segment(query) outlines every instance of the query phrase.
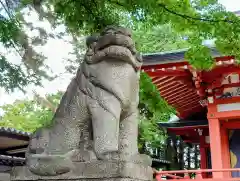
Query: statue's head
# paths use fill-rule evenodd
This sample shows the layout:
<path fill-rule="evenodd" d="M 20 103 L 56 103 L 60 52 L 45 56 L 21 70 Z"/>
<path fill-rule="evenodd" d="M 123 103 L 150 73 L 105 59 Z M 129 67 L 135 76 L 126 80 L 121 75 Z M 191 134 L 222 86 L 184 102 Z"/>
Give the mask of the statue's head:
<path fill-rule="evenodd" d="M 118 26 L 108 26 L 99 34 L 101 35 L 93 35 L 88 37 L 86 41 L 86 45 L 88 46 L 88 51 L 87 56 L 85 59 L 86 62 L 91 64 L 100 62 L 100 61 L 108 59 L 116 59 L 116 61 L 124 61 L 131 64 L 137 69 L 141 66 L 142 62 L 142 60 L 141 56 L 137 51 L 135 47 L 135 43 L 132 38 L 132 34 L 130 30 L 126 28 Z"/>
<path fill-rule="evenodd" d="M 132 37 L 132 33 L 130 29 L 119 26 L 107 26 L 101 33 L 100 35 L 103 36 L 107 34 L 115 34 L 115 35 L 119 34 L 130 37 L 130 38 Z"/>

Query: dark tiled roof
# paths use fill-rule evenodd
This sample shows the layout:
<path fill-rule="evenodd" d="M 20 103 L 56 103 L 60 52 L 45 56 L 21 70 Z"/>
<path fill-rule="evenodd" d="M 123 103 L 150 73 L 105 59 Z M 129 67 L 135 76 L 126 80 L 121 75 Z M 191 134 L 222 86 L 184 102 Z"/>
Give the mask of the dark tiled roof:
<path fill-rule="evenodd" d="M 208 125 L 208 121 L 206 120 L 199 120 L 195 121 L 185 120 L 181 120 L 178 122 L 166 122 L 158 123 L 160 127 L 173 128 L 180 127 L 184 127 L 199 126 L 206 126 Z"/>
<path fill-rule="evenodd" d="M 146 63 L 156 63 L 156 61 L 162 61 L 160 62 L 175 60 L 184 60 L 184 56 L 185 52 L 189 49 L 183 49 L 179 50 L 166 52 L 153 53 L 143 54 L 144 65 Z"/>
<path fill-rule="evenodd" d="M 17 130 L 13 128 L 0 127 L 0 134 L 3 133 L 14 134 L 15 135 L 29 137 L 31 136 L 31 133 Z"/>
<path fill-rule="evenodd" d="M 0 155 L 0 165 L 11 166 L 21 166 L 25 164 L 25 158 L 17 157 L 2 155 Z"/>
<path fill-rule="evenodd" d="M 184 56 L 188 49 L 181 49 L 179 50 L 166 52 L 152 53 L 147 54 L 143 54 L 143 64 L 146 65 L 157 64 L 161 63 L 174 62 L 178 61 L 180 62 L 185 60 Z M 212 53 L 212 56 L 215 57 L 220 56 L 220 53 L 214 48 L 210 48 Z"/>
<path fill-rule="evenodd" d="M 232 12 L 238 16 L 240 15 L 240 10 Z"/>

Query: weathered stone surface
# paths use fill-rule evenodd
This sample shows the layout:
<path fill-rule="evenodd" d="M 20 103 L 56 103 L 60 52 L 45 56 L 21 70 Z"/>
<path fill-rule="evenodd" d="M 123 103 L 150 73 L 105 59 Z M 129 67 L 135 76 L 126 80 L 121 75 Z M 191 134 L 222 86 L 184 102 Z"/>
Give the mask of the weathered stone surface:
<path fill-rule="evenodd" d="M 123 178 L 93 178 L 91 179 L 61 179 L 60 181 L 142 181 L 144 180 L 139 179 Z M 58 179 L 42 179 L 38 180 L 35 181 L 51 181 L 58 180 L 58 181 L 60 180 Z M 27 181 L 33 181 L 31 180 L 24 180 Z"/>
<path fill-rule="evenodd" d="M 101 34 L 87 39 L 86 44 L 88 47 L 84 60 L 81 64 L 74 79 L 70 83 L 62 99 L 53 119 L 52 127 L 48 128 L 43 128 L 36 133 L 31 140 L 26 155 L 28 169 L 34 174 L 44 176 L 55 176 L 69 172 L 70 173 L 76 168 L 73 162 L 83 162 L 84 167 L 78 166 L 78 173 L 87 172 L 86 165 L 90 162 L 96 163 L 97 160 L 111 161 L 126 162 L 132 162 L 125 165 L 135 164 L 136 168 L 141 167 L 137 164 L 147 166 L 151 165 L 151 159 L 147 156 L 138 154 L 137 138 L 138 136 L 138 118 L 139 88 L 139 72 L 142 62 L 141 56 L 136 51 L 134 42 L 131 37 L 131 32 L 125 28 L 119 27 L 107 27 Z M 118 165 L 116 169 L 124 168 Z"/>
<path fill-rule="evenodd" d="M 152 180 L 152 171 L 151 167 L 146 166 L 138 164 L 114 161 L 109 162 L 101 161 L 98 161 L 94 162 L 88 162 L 82 163 L 84 162 L 73 163 L 75 164 L 75 168 L 71 170 L 72 171 L 65 174 L 54 176 L 41 176 L 35 175 L 31 172 L 29 170 L 27 167 L 15 167 L 12 171 L 11 176 L 11 180 L 13 181 L 17 181 L 40 180 L 76 180 L 93 179 L 97 178 L 101 179 L 122 178 L 129 178 L 143 180 Z"/>
<path fill-rule="evenodd" d="M 10 181 L 10 174 L 8 173 L 0 173 L 0 181 Z"/>

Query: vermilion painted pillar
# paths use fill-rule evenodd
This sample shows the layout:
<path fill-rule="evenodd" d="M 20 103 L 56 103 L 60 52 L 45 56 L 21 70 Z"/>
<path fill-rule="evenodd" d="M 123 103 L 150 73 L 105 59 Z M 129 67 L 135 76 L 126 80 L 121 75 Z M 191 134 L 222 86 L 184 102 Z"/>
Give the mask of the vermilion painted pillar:
<path fill-rule="evenodd" d="M 224 128 L 226 127 L 221 126 L 220 132 L 221 134 L 221 143 L 222 147 L 223 163 L 224 168 L 229 169 L 231 168 L 230 154 L 229 145 L 229 133 L 228 129 Z M 231 173 L 229 172 L 225 172 L 224 175 L 226 177 L 230 177 L 231 175 Z"/>
<path fill-rule="evenodd" d="M 230 160 L 228 142 L 228 137 L 227 130 L 223 127 L 221 125 L 220 120 L 216 119 L 209 119 L 209 127 L 210 143 L 211 153 L 212 165 L 212 169 L 219 169 L 230 168 Z M 223 178 L 230 177 L 230 173 L 214 172 L 213 173 L 213 178 Z"/>
<path fill-rule="evenodd" d="M 203 136 L 200 136 L 200 159 L 201 157 L 200 164 L 200 168 L 203 169 L 207 169 L 207 157 L 205 145 L 205 136 L 201 135 Z M 207 174 L 206 173 L 202 173 L 202 178 L 207 178 Z"/>

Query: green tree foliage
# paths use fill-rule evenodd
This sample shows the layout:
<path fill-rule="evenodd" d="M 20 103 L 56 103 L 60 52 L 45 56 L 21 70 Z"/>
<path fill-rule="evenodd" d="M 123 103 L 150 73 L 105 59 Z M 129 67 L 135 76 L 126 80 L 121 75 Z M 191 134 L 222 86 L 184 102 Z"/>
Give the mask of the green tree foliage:
<path fill-rule="evenodd" d="M 193 66 L 198 69 L 209 69 L 214 66 L 214 62 L 210 54 L 210 49 L 202 44 L 203 39 L 214 39 L 217 50 L 225 54 L 234 55 L 239 59 L 240 53 L 239 48 L 240 42 L 240 21 L 238 17 L 232 13 L 227 11 L 215 0 L 161 0 L 157 1 L 153 0 L 103 0 L 99 1 L 95 0 L 52 0 L 48 1 L 40 0 L 36 1 L 28 0 L 0 0 L 0 42 L 5 51 L 0 50 L 0 86 L 5 88 L 6 90 L 11 91 L 15 88 L 24 89 L 28 84 L 32 83 L 37 85 L 41 84 L 42 78 L 52 79 L 48 74 L 48 68 L 45 63 L 45 56 L 35 51 L 34 46 L 39 46 L 44 44 L 48 38 L 53 36 L 34 24 L 29 23 L 26 19 L 27 13 L 30 9 L 36 11 L 39 15 L 40 20 L 46 20 L 51 23 L 53 29 L 59 25 L 65 24 L 68 32 L 73 38 L 73 43 L 76 48 L 74 52 L 77 58 L 73 65 L 67 68 L 72 71 L 80 61 L 81 55 L 78 50 L 83 47 L 78 37 L 99 31 L 107 25 L 122 25 L 133 29 L 134 35 L 138 45 L 138 49 L 142 52 L 154 52 L 189 47 L 186 57 Z M 157 130 L 156 123 L 160 120 L 167 120 L 174 111 L 160 96 L 156 88 L 145 74 L 141 74 L 141 79 L 140 96 L 141 122 L 140 126 L 143 125 L 141 133 L 147 141 L 157 142 L 156 134 Z M 14 64 L 6 58 L 8 51 L 12 51 L 19 55 L 19 59 L 21 59 L 22 64 Z M 26 28 L 33 30 L 37 30 L 39 34 L 35 37 L 31 37 L 25 32 Z M 19 114 L 28 115 L 17 108 Z M 6 120 L 15 120 L 12 118 L 3 118 Z M 187 42 L 182 39 L 182 37 L 187 38 Z M 44 120 L 40 125 L 45 125 Z M 36 111 L 34 105 L 32 111 Z M 144 126 L 149 128 L 147 132 Z M 5 112 L 9 108 L 4 108 Z M 22 107 L 20 103 L 18 107 Z M 11 110 L 15 112 L 15 108 Z"/>
<path fill-rule="evenodd" d="M 51 125 L 51 121 L 55 111 L 60 102 L 63 92 L 57 92 L 59 93 L 46 95 L 46 97 L 42 97 L 35 93 L 35 96 L 33 100 L 17 100 L 12 104 L 8 104 L 0 107 L 3 111 L 3 115 L 0 120 L 0 126 L 6 127 L 10 127 L 18 129 L 24 131 L 31 132 L 35 131 L 38 127 L 47 127 Z M 146 74 L 142 72 L 140 79 L 140 101 L 139 108 L 140 112 L 139 123 L 139 143 L 140 149 L 146 141 L 153 146 L 159 146 L 161 142 L 165 138 L 165 134 L 164 130 L 160 129 L 157 124 L 159 120 L 163 121 L 167 121 L 171 113 L 175 113 L 174 109 L 165 102 L 160 96 L 159 92 L 154 84 L 151 83 L 150 77 Z"/>
<path fill-rule="evenodd" d="M 135 42 L 136 40 L 136 45 L 138 50 L 143 53 L 154 53 L 168 51 L 181 49 L 189 47 L 189 43 L 183 39 L 183 37 L 172 28 L 171 24 L 157 25 L 152 27 L 146 26 L 144 25 L 146 24 L 139 22 L 141 23 L 135 23 L 135 27 L 133 30 L 133 34 Z"/>
<path fill-rule="evenodd" d="M 45 97 L 41 97 L 36 92 L 33 100 L 18 100 L 11 104 L 7 104 L 1 107 L 0 108 L 4 113 L 2 117 L 0 117 L 0 126 L 6 127 L 15 128 L 19 130 L 30 132 L 34 132 L 38 128 L 51 126 L 53 116 L 58 105 L 64 93 L 59 91 L 55 94 L 49 94 Z M 140 79 L 140 92 L 139 94 L 140 98 L 139 111 L 140 109 L 139 126 L 139 147 L 142 148 L 146 141 L 150 145 L 154 147 L 161 146 L 161 142 L 165 139 L 166 135 L 164 130 L 159 128 L 157 123 L 161 120 L 162 121 L 168 121 L 170 114 L 174 114 L 175 110 L 164 101 L 161 97 L 155 85 L 151 83 L 150 77 L 146 74 L 142 72 Z"/>
<path fill-rule="evenodd" d="M 153 39 L 154 32 L 166 31 L 163 29 L 168 27 L 163 27 L 159 25 L 171 24 L 174 31 L 180 34 L 184 37 L 188 37 L 187 43 L 190 47 L 186 57 L 195 68 L 202 69 L 208 69 L 214 66 L 214 62 L 210 55 L 210 51 L 202 45 L 202 40 L 207 39 L 215 39 L 216 49 L 225 54 L 234 55 L 239 59 L 240 32 L 239 25 L 240 21 L 238 17 L 232 13 L 227 11 L 215 0 L 185 0 L 181 1 L 177 0 L 147 0 L 103 0 L 99 1 L 95 0 L 52 0 L 48 1 L 40 0 L 0 0 L 0 41 L 2 46 L 8 51 L 13 51 L 19 55 L 19 59 L 23 60 L 21 65 L 11 65 L 6 57 L 4 52 L 0 52 L 0 62 L 1 74 L 0 73 L 1 86 L 9 90 L 16 88 L 24 89 L 28 84 L 33 83 L 39 85 L 42 78 L 46 78 L 51 79 L 52 77 L 47 74 L 47 68 L 44 62 L 44 56 L 34 50 L 34 46 L 44 44 L 47 38 L 52 35 L 47 33 L 41 28 L 31 23 L 26 20 L 27 14 L 29 10 L 33 10 L 37 12 L 40 20 L 47 20 L 52 24 L 53 28 L 60 24 L 64 23 L 72 36 L 77 37 L 98 31 L 107 25 L 121 25 L 130 27 L 134 30 L 139 28 L 139 21 L 144 26 L 146 34 L 149 38 L 149 42 L 146 44 L 146 39 L 141 43 L 141 36 L 135 38 L 141 46 L 138 48 L 144 52 L 150 51 L 147 47 L 153 46 L 155 50 L 162 50 L 161 46 L 164 41 L 156 45 L 161 36 L 157 39 Z M 25 33 L 26 28 L 39 31 L 39 35 L 35 37 L 31 37 Z M 175 47 L 178 48 L 180 44 L 175 43 Z"/>
<path fill-rule="evenodd" d="M 158 124 L 160 121 L 165 122 L 163 121 L 168 121 L 171 115 L 175 114 L 175 110 L 170 106 L 168 105 L 166 101 L 162 99 L 159 92 L 157 88 L 153 83 L 152 85 L 151 79 L 146 73 L 142 73 L 140 79 L 140 91 L 139 95 L 140 97 L 139 106 L 140 114 L 139 127 L 139 131 L 140 133 L 138 138 L 139 140 L 139 147 L 141 148 L 144 144 L 146 142 L 153 147 L 157 147 L 161 146 L 162 142 L 165 138 L 166 137 L 165 130 L 161 129 Z"/>
<path fill-rule="evenodd" d="M 239 59 L 240 54 L 238 49 L 240 44 L 239 42 L 240 28 L 239 30 L 240 20 L 233 12 L 227 12 L 223 6 L 219 4 L 217 0 L 185 0 L 181 1 L 177 0 L 147 0 L 104 0 L 100 1 L 92 0 L 82 0 L 78 1 L 72 0 L 67 1 L 53 0 L 49 2 L 54 8 L 55 13 L 58 19 L 63 21 L 67 26 L 70 32 L 76 33 L 91 32 L 97 31 L 108 25 L 119 24 L 123 24 L 123 19 L 128 19 L 128 23 L 127 26 L 135 28 L 132 22 L 137 21 L 144 23 L 146 27 L 152 28 L 154 26 L 170 23 L 175 30 L 183 35 L 188 37 L 188 43 L 192 46 L 186 55 L 186 57 L 194 67 L 201 70 L 204 69 L 209 69 L 213 67 L 214 62 L 210 55 L 210 51 L 202 45 L 202 41 L 206 39 L 216 39 L 216 49 L 225 54 L 234 55 Z M 202 55 L 206 55 L 203 59 Z"/>
<path fill-rule="evenodd" d="M 44 63 L 45 57 L 40 53 L 35 51 L 33 47 L 34 45 L 37 46 L 44 44 L 47 34 L 44 29 L 28 22 L 24 17 L 26 17 L 26 12 L 28 13 L 30 6 L 22 3 L 21 0 L 1 0 L 0 3 L 0 62 L 0 87 L 4 88 L 8 91 L 12 91 L 16 88 L 23 91 L 27 85 L 32 84 L 41 85 L 42 78 L 52 79 L 52 77 L 47 74 L 48 67 Z M 20 60 L 17 64 L 12 62 L 7 58 L 9 53 L 14 54 Z M 26 30 L 31 31 L 37 31 L 39 35 L 31 37 L 27 35 Z"/>
<path fill-rule="evenodd" d="M 18 100 L 16 101 L 12 104 L 7 104 L 0 107 L 3 112 L 3 116 L 1 117 L 0 118 L 0 126 L 5 127 L 13 128 L 24 131 L 28 132 L 32 132 L 41 127 L 46 127 L 50 125 L 55 109 L 59 103 L 63 93 L 59 92 L 55 94 L 50 94 L 43 98 L 38 95 L 37 94 L 33 100 Z"/>
<path fill-rule="evenodd" d="M 139 106 L 141 114 L 140 121 L 140 125 L 139 143 L 140 147 L 146 142 L 150 143 L 154 145 L 159 145 L 159 142 L 163 139 L 165 135 L 164 130 L 159 129 L 157 122 L 162 121 L 166 121 L 169 119 L 169 115 L 175 111 L 161 98 L 159 93 L 155 85 L 151 83 L 151 79 L 144 73 L 141 74 L 140 95 L 140 104 Z M 169 24 L 162 26 L 153 27 L 151 30 L 147 31 L 147 27 L 143 23 L 136 23 L 136 28 L 133 32 L 135 38 L 138 44 L 139 41 L 139 50 L 142 52 L 156 52 L 160 51 L 177 49 L 186 47 L 187 43 L 175 32 L 171 28 Z M 19 115 L 21 117 L 25 117 L 26 121 L 19 118 L 19 123 L 17 120 L 17 116 L 15 116 L 15 119 L 10 119 L 9 116 L 4 116 L 2 120 L 4 122 L 3 126 L 12 127 L 15 125 L 16 128 L 27 131 L 32 131 L 37 128 L 43 126 L 47 126 L 51 122 L 52 115 L 56 108 L 57 104 L 53 104 L 50 98 L 42 98 L 36 94 L 35 99 L 32 101 L 24 100 L 20 101 L 23 105 L 32 104 L 32 109 L 28 112 L 20 112 Z M 9 107 L 19 109 L 19 101 L 11 105 L 7 105 L 3 107 L 4 111 L 8 113 L 5 115 L 14 115 L 13 110 L 15 109 L 6 109 Z M 78 55 L 78 60 L 70 60 L 74 64 L 67 69 L 70 73 L 74 73 L 78 67 L 79 59 L 81 60 L 83 54 Z M 75 43 L 77 44 L 75 52 L 72 53 L 76 55 L 79 49 L 84 50 L 84 41 L 77 41 L 75 38 Z M 28 119 L 38 124 L 32 124 L 31 129 L 30 129 L 24 125 L 28 125 Z M 41 114 L 44 116 L 30 117 L 26 115 L 30 112 L 34 113 L 30 115 L 37 115 Z M 55 98 L 58 104 L 61 97 L 61 93 Z M 144 44 L 150 39 L 155 41 L 149 41 L 149 44 Z M 16 120 L 15 122 L 12 120 Z"/>
<path fill-rule="evenodd" d="M 17 101 L 13 104 L 8 104 L 1 107 L 4 112 L 4 114 L 1 119 L 0 122 L 0 126 L 13 128 L 24 131 L 31 132 L 36 131 L 34 130 L 45 125 L 52 117 L 52 111 L 49 109 L 41 107 L 36 101 L 32 100 L 20 100 L 22 101 Z"/>

